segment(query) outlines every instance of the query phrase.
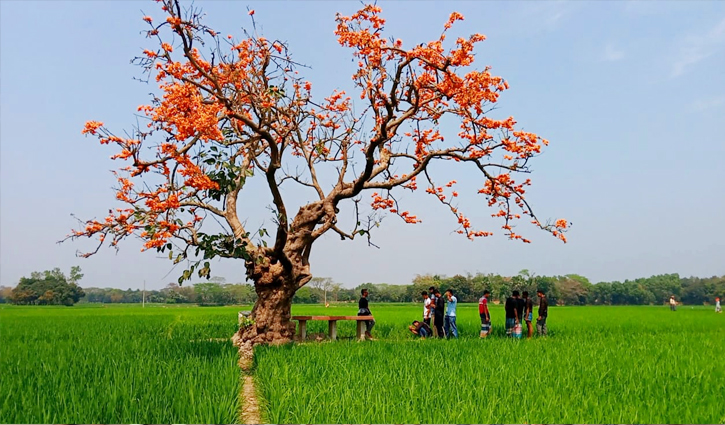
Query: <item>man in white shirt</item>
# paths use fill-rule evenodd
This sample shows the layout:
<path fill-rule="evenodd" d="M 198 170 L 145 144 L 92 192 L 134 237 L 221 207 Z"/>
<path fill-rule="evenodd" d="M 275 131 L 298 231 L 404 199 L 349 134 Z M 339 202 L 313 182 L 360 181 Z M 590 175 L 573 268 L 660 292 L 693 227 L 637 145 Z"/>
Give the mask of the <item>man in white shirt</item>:
<path fill-rule="evenodd" d="M 676 301 L 674 295 L 670 298 L 669 302 L 671 311 L 676 311 Z"/>
<path fill-rule="evenodd" d="M 424 323 L 431 327 L 432 303 L 427 292 L 423 290 L 422 294 L 424 305 L 423 315 L 423 319 Z"/>

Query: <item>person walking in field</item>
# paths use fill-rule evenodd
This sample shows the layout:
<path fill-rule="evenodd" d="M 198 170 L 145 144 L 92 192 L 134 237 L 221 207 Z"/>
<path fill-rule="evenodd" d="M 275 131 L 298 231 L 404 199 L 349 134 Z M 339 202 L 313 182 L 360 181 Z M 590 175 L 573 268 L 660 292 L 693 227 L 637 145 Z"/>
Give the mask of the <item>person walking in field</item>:
<path fill-rule="evenodd" d="M 431 323 L 432 310 L 431 305 L 431 300 L 427 292 L 423 291 L 422 294 L 424 306 L 423 313 L 423 319 L 424 323 L 430 327 Z"/>
<path fill-rule="evenodd" d="M 485 338 L 490 333 L 491 325 L 490 312 L 488 306 L 488 298 L 490 295 L 490 291 L 485 290 L 483 296 L 479 300 L 479 313 L 481 321 L 481 325 L 480 338 Z"/>
<path fill-rule="evenodd" d="M 722 313 L 721 305 L 720 302 L 720 298 L 718 297 L 714 300 L 716 301 L 715 308 L 716 313 Z"/>
<path fill-rule="evenodd" d="M 359 301 L 358 305 L 359 309 L 358 312 L 358 316 L 373 316 L 369 308 L 369 304 L 367 298 L 369 293 L 367 289 L 363 288 L 361 291 L 362 296 Z M 371 334 L 371 331 L 375 323 L 374 319 L 365 321 L 366 325 L 365 337 L 370 340 L 374 340 Z"/>
<path fill-rule="evenodd" d="M 512 337 L 514 328 L 519 322 L 517 309 L 518 305 L 518 291 L 513 291 L 512 296 L 507 298 L 505 302 L 505 324 L 506 334 L 508 337 Z"/>
<path fill-rule="evenodd" d="M 523 291 L 522 295 L 524 303 L 523 317 L 527 327 L 527 338 L 531 338 L 533 335 L 533 327 L 532 323 L 533 315 L 533 302 L 529 296 L 528 291 Z"/>
<path fill-rule="evenodd" d="M 547 332 L 547 327 L 546 323 L 548 315 L 548 301 L 543 290 L 537 290 L 537 295 L 539 298 L 538 316 L 536 324 L 537 332 L 539 335 L 546 336 Z"/>
<path fill-rule="evenodd" d="M 669 303 L 671 311 L 676 311 L 676 303 L 677 305 L 675 298 L 673 294 L 670 298 Z"/>
<path fill-rule="evenodd" d="M 456 322 L 456 318 L 457 298 L 453 294 L 452 288 L 451 289 L 446 290 L 446 297 L 448 301 L 447 306 L 446 314 L 444 319 L 444 323 L 445 333 L 449 339 L 451 335 L 455 338 L 458 338 L 458 334 Z"/>
<path fill-rule="evenodd" d="M 445 334 L 443 327 L 444 320 L 445 304 L 443 298 L 440 293 L 436 288 L 434 291 L 435 298 L 434 315 L 434 324 L 438 338 L 444 338 Z"/>

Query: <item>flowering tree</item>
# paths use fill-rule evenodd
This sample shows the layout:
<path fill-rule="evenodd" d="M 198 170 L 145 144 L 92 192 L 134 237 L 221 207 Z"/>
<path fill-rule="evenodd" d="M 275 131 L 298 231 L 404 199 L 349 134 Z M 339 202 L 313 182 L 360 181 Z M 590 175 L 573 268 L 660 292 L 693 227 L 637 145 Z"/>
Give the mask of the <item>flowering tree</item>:
<path fill-rule="evenodd" d="M 250 344 L 286 341 L 295 333 L 290 314 L 292 295 L 312 278 L 309 261 L 312 244 L 326 232 L 335 232 L 343 239 L 368 238 L 384 213 L 395 214 L 409 224 L 420 223 L 416 215 L 401 208 L 395 196 L 398 191 L 422 189 L 451 212 L 458 225 L 457 232 L 471 239 L 492 235 L 490 231 L 476 229 L 454 203 L 456 181 L 435 182 L 428 170 L 438 161 L 454 161 L 480 172 L 480 190 L 509 238 L 529 243 L 512 227 L 512 221 L 524 217 L 540 228 L 565 241 L 566 220 L 541 224 L 523 196 L 531 180 L 515 181 L 514 175 L 529 172 L 528 163 L 549 142 L 531 133 L 516 130 L 514 118 L 498 120 L 486 116 L 508 83 L 490 73 L 490 68 L 472 71 L 474 45 L 485 39 L 480 34 L 458 39 L 445 49 L 446 32 L 463 16 L 453 12 L 437 39 L 405 49 L 403 41 L 383 38 L 384 21 L 379 6 L 367 5 L 351 16 L 337 16 L 335 33 L 341 45 L 350 49 L 358 64 L 353 77 L 356 100 L 339 90 L 320 100 L 312 97 L 312 84 L 301 77 L 285 43 L 246 33 L 242 39 L 225 37 L 202 23 L 200 9 L 182 7 L 177 0 L 162 0 L 162 8 L 167 16 L 163 23 L 144 16 L 150 27 L 146 35 L 159 43 L 136 60 L 159 85 L 159 96 L 138 109 L 148 118 L 148 125 L 120 138 L 98 121 L 87 122 L 83 132 L 119 148 L 113 158 L 128 164 L 115 172 L 118 179 L 116 198 L 127 206 L 114 210 L 103 220 L 82 221 L 84 227 L 68 236 L 96 238 L 99 242 L 92 256 L 105 242 L 113 246 L 132 235 L 144 239 L 146 248 L 167 252 L 174 262 L 188 261 L 179 283 L 195 273 L 209 277 L 209 259 L 220 257 L 243 260 L 247 278 L 253 281 L 259 298 L 253 310 L 254 324 L 240 331 L 242 339 Z M 238 198 L 249 179 L 261 178 L 271 194 L 273 229 L 251 233 L 243 223 L 244 205 Z M 296 213 L 289 210 L 281 186 L 296 185 L 313 195 Z M 348 228 L 338 221 L 339 207 L 346 203 L 354 210 L 355 218 Z M 444 136 L 439 127 L 442 120 L 455 121 L 459 133 Z M 368 213 L 363 196 L 372 197 Z"/>

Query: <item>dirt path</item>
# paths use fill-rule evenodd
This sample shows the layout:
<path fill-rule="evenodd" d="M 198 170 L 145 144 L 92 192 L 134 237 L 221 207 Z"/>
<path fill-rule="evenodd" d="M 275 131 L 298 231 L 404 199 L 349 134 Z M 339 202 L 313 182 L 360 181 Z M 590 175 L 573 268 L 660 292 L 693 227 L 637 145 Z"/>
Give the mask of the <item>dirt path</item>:
<path fill-rule="evenodd" d="M 259 408 L 259 402 L 253 377 L 253 347 L 249 344 L 243 344 L 239 332 L 233 334 L 232 341 L 233 345 L 238 348 L 239 361 L 238 362 L 243 378 L 243 383 L 240 395 L 242 403 L 240 414 L 240 423 L 245 424 L 262 424 Z"/>
<path fill-rule="evenodd" d="M 246 424 L 261 424 L 261 418 L 259 412 L 259 406 L 253 376 L 246 374 L 244 377 L 242 390 L 240 396 L 242 400 L 241 417 L 241 423 Z"/>

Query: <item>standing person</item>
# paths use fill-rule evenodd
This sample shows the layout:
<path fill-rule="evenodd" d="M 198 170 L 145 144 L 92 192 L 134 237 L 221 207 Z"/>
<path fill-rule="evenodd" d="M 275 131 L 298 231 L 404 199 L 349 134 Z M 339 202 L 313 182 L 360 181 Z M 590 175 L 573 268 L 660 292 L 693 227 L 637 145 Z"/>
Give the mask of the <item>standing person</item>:
<path fill-rule="evenodd" d="M 717 296 L 715 300 L 716 302 L 715 309 L 716 313 L 722 313 L 721 305 L 720 302 L 720 298 L 718 297 Z"/>
<path fill-rule="evenodd" d="M 358 316 L 373 316 L 369 309 L 368 296 L 368 290 L 364 288 L 361 291 L 362 298 L 360 298 L 358 306 L 359 306 Z M 365 321 L 366 325 L 365 337 L 366 337 L 370 340 L 374 340 L 371 334 L 372 327 L 374 326 L 375 322 L 374 320 Z"/>
<path fill-rule="evenodd" d="M 511 297 L 507 298 L 505 306 L 506 314 L 506 328 L 507 336 L 518 338 L 521 338 L 521 324 L 525 302 L 520 297 L 519 290 L 514 290 Z"/>
<path fill-rule="evenodd" d="M 518 322 L 516 307 L 517 307 L 517 303 L 516 299 L 518 296 L 518 291 L 514 291 L 512 295 L 506 299 L 505 304 L 505 324 L 506 334 L 508 337 L 512 337 L 513 329 Z"/>
<path fill-rule="evenodd" d="M 488 306 L 488 298 L 490 295 L 490 291 L 485 290 L 482 297 L 479 300 L 479 313 L 481 321 L 481 326 L 480 337 L 485 338 L 490 333 L 491 325 L 490 312 Z"/>
<path fill-rule="evenodd" d="M 423 312 L 423 319 L 424 323 L 428 325 L 430 328 L 431 322 L 431 300 L 427 292 L 423 291 L 421 294 L 423 298 L 424 307 Z"/>
<path fill-rule="evenodd" d="M 444 318 L 445 304 L 443 298 L 438 290 L 434 290 L 435 299 L 434 318 L 434 322 L 437 333 L 437 338 L 443 338 L 445 335 L 443 327 Z"/>
<path fill-rule="evenodd" d="M 446 313 L 444 321 L 445 333 L 448 338 L 450 338 L 452 334 L 453 338 L 458 338 L 458 333 L 456 323 L 456 316 L 457 298 L 453 294 L 452 289 L 448 289 L 445 294 L 448 301 Z"/>
<path fill-rule="evenodd" d="M 541 289 L 536 291 L 539 298 L 538 316 L 536 325 L 537 329 L 537 333 L 540 335 L 546 336 L 547 332 L 547 328 L 546 323 L 548 315 L 548 301 L 543 290 Z"/>
<path fill-rule="evenodd" d="M 436 289 L 433 285 L 429 289 L 429 297 L 431 301 L 430 307 L 431 311 L 431 315 L 433 324 L 432 328 L 433 330 L 434 336 L 438 336 L 438 329 L 436 323 L 435 311 L 436 301 L 436 294 L 435 296 Z"/>
<path fill-rule="evenodd" d="M 525 306 L 525 302 L 520 296 L 519 291 L 515 290 L 512 295 L 515 299 L 516 303 L 516 321 L 513 330 L 513 337 L 520 339 L 522 336 L 522 329 L 523 317 Z"/>
<path fill-rule="evenodd" d="M 676 311 L 676 301 L 674 295 L 672 295 L 669 301 L 669 303 L 671 311 Z"/>
<path fill-rule="evenodd" d="M 526 323 L 527 329 L 527 338 L 531 338 L 533 335 L 533 327 L 532 323 L 533 315 L 533 302 L 529 296 L 528 291 L 522 292 L 524 304 L 524 319 Z"/>

